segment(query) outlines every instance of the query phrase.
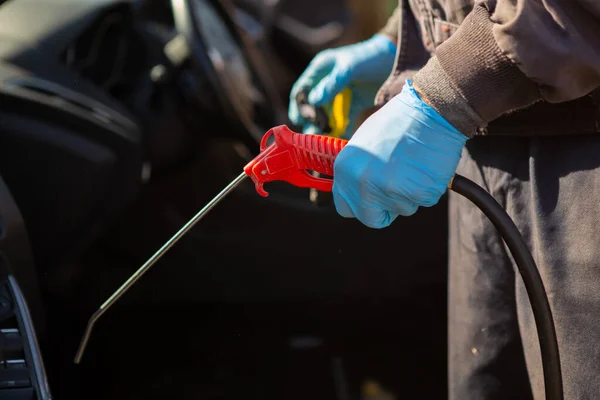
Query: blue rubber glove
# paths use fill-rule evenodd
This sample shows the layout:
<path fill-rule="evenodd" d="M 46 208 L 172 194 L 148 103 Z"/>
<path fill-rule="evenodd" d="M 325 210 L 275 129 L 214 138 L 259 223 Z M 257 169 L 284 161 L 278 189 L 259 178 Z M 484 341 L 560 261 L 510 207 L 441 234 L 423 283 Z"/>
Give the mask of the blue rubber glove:
<path fill-rule="evenodd" d="M 350 123 L 346 130 L 345 137 L 349 137 L 355 130 L 353 122 L 362 111 L 372 106 L 378 90 L 390 74 L 394 63 L 396 48 L 395 44 L 386 36 L 378 34 L 369 39 L 355 44 L 319 52 L 293 86 L 290 96 L 290 102 L 288 115 L 291 122 L 295 125 L 302 126 L 304 133 L 319 133 L 316 126 L 310 124 L 301 117 L 295 99 L 298 92 L 306 87 L 309 91 L 308 102 L 315 106 L 323 106 L 331 103 L 337 94 L 348 86 L 352 91 L 352 101 L 349 115 Z"/>
<path fill-rule="evenodd" d="M 370 228 L 381 228 L 389 226 L 399 215 L 406 216 L 414 214 L 420 206 L 428 207 L 435 205 L 446 190 L 454 174 L 467 138 L 453 127 L 432 108 L 424 102 L 408 80 L 402 91 L 363 123 L 338 156 L 334 165 L 334 178 L 333 193 L 336 209 L 343 217 L 356 218 Z"/>

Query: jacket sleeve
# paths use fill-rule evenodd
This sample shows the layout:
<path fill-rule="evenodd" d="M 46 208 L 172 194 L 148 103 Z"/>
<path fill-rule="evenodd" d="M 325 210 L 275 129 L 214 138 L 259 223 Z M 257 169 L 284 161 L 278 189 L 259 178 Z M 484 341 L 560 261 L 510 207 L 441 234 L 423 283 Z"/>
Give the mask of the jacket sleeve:
<path fill-rule="evenodd" d="M 414 76 L 414 84 L 430 104 L 455 127 L 469 137 L 475 135 L 476 131 L 506 112 L 523 108 L 543 99 L 550 103 L 560 103 L 584 96 L 600 85 L 600 2 L 593 0 L 488 0 L 478 2 L 454 35 L 436 49 L 436 55 Z"/>
<path fill-rule="evenodd" d="M 400 22 L 400 15 L 399 10 L 400 9 L 396 8 L 384 27 L 379 33 L 384 34 L 389 37 L 396 38 L 397 40 L 399 26 Z"/>

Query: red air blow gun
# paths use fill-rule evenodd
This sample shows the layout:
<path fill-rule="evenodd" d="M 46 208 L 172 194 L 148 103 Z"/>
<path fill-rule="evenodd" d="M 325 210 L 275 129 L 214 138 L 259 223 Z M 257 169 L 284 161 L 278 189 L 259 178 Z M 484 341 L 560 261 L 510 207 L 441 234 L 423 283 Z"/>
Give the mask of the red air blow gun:
<path fill-rule="evenodd" d="M 332 176 L 335 158 L 347 143 L 346 140 L 335 138 L 329 136 L 301 134 L 293 132 L 286 126 L 282 125 L 269 130 L 262 139 L 260 146 L 261 153 L 244 167 L 245 174 L 251 178 L 255 184 L 257 192 L 264 197 L 269 195 L 263 188 L 264 182 L 279 181 L 284 181 L 299 187 L 312 188 L 322 191 L 331 192 L 333 183 L 332 179 L 318 178 L 311 175 L 306 171 L 311 170 L 326 175 Z M 267 143 L 271 137 L 275 140 L 269 146 Z"/>

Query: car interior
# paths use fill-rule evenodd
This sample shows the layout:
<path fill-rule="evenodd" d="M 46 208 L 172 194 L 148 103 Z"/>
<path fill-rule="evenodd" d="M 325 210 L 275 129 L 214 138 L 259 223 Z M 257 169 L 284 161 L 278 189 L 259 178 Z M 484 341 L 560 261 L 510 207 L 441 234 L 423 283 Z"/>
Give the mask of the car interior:
<path fill-rule="evenodd" d="M 273 126 L 291 125 L 286 116 L 291 85 L 318 51 L 354 40 L 350 33 L 358 16 L 345 0 L 2 0 L 0 12 L 0 399 L 263 399 L 442 399 L 446 392 L 446 200 L 381 230 L 368 229 L 355 220 L 340 218 L 331 202 L 317 204 L 309 199 L 309 191 L 283 183 L 268 183 L 269 198 L 258 196 L 251 181 L 245 181 L 171 249 L 135 286 L 98 321 L 80 365 L 72 362 L 89 316 L 153 253 L 238 174 L 259 151 L 260 138 Z"/>

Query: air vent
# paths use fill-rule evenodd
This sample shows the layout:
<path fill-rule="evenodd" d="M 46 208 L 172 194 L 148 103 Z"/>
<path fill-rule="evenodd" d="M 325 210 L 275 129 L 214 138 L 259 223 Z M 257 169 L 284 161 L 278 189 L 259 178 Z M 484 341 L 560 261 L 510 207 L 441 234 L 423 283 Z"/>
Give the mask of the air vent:
<path fill-rule="evenodd" d="M 132 84 L 135 77 L 139 75 L 144 67 L 143 63 L 145 50 L 142 42 L 135 30 L 135 24 L 128 8 L 118 8 L 102 16 L 65 49 L 60 60 L 72 71 L 81 77 L 91 82 L 114 95 L 119 91 L 124 90 Z"/>
<path fill-rule="evenodd" d="M 35 336 L 35 332 L 21 292 L 13 277 L 9 275 L 8 279 L 3 278 L 0 283 L 0 399 L 29 400 L 46 400 L 51 398 L 48 388 L 43 364 Z"/>

